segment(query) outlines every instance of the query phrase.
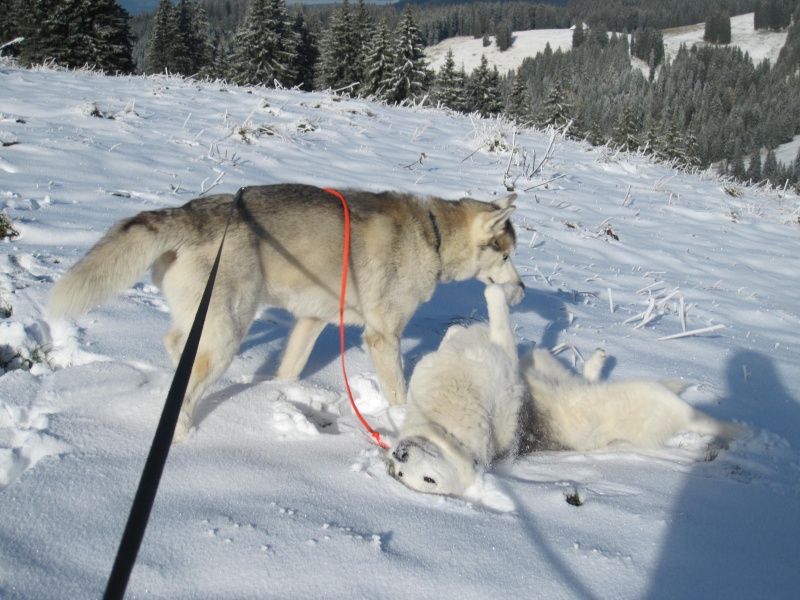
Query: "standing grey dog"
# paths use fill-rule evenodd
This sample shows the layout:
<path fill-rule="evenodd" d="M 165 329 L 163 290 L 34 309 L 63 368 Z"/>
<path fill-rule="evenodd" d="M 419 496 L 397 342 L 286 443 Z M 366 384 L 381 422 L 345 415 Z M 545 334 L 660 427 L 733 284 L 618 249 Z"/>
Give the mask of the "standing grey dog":
<path fill-rule="evenodd" d="M 261 304 L 285 308 L 296 316 L 276 376 L 282 378 L 299 377 L 325 324 L 338 322 L 343 252 L 343 209 L 340 200 L 324 190 L 306 185 L 284 184 L 244 188 L 227 236 L 202 338 L 174 438 L 181 442 L 191 431 L 193 413 L 205 389 L 229 367 Z M 391 404 L 405 403 L 406 391 L 400 352 L 400 335 L 419 305 L 432 297 L 437 283 L 475 278 L 483 282 L 505 284 L 510 305 L 520 302 L 524 287 L 510 259 L 516 240 L 510 220 L 515 194 L 489 204 L 468 198 L 454 201 L 390 192 L 342 190 L 351 214 L 351 248 L 344 323 L 364 327 L 363 338 L 378 375 L 382 391 Z M 173 315 L 173 325 L 164 342 L 176 365 L 183 348 L 220 243 L 233 198 L 227 194 L 192 200 L 182 207 L 147 211 L 116 223 L 94 247 L 57 282 L 51 292 L 47 308 L 51 317 L 72 317 L 102 303 L 134 284 L 145 270 L 151 267 L 153 279 L 163 292 Z"/>

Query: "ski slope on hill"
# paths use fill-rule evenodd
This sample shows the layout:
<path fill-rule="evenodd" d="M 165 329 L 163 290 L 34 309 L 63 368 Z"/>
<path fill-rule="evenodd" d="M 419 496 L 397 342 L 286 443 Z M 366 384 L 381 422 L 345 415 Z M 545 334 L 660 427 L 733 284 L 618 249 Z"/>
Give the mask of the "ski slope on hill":
<path fill-rule="evenodd" d="M 525 58 L 534 56 L 543 51 L 549 42 L 552 50 L 569 51 L 572 46 L 572 30 L 556 29 L 544 29 L 514 32 L 514 44 L 502 53 L 494 42 L 489 46 L 484 48 L 482 39 L 465 36 L 450 38 L 426 49 L 426 56 L 434 70 L 438 71 L 444 63 L 447 52 L 452 50 L 457 68 L 463 65 L 466 73 L 470 73 L 480 64 L 481 56 L 485 55 L 490 67 L 496 66 L 501 73 L 517 69 Z M 756 64 L 765 58 L 774 64 L 786 39 L 786 32 L 755 31 L 753 24 L 753 13 L 731 17 L 731 44 L 748 53 Z M 705 45 L 703 39 L 705 24 L 701 23 L 680 28 L 663 30 L 663 36 L 666 56 L 671 60 L 682 45 Z M 633 61 L 646 72 L 647 66 L 639 61 Z"/>

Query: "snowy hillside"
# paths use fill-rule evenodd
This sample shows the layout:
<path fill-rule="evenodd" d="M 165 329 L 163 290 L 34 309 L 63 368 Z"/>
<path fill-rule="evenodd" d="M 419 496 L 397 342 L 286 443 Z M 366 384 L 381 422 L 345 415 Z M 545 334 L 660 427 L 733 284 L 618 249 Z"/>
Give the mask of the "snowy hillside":
<path fill-rule="evenodd" d="M 548 42 L 554 52 L 558 49 L 566 51 L 572 48 L 572 30 L 554 29 L 543 29 L 526 31 L 514 32 L 514 42 L 511 48 L 501 53 L 494 42 L 490 47 L 483 47 L 482 39 L 475 39 L 470 36 L 450 38 L 426 49 L 426 54 L 434 70 L 438 71 L 443 64 L 448 50 L 452 50 L 457 68 L 462 65 L 468 74 L 479 65 L 481 57 L 484 53 L 490 66 L 496 66 L 501 73 L 517 69 L 526 57 L 533 56 L 543 51 Z M 736 46 L 749 53 L 755 64 L 766 58 L 774 64 L 786 38 L 786 32 L 755 31 L 753 24 L 753 13 L 731 17 L 731 45 Z M 696 44 L 703 45 L 704 23 L 663 31 L 664 44 L 667 57 L 671 60 L 677 52 L 682 44 L 689 46 Z M 643 69 L 647 69 L 646 65 L 640 65 Z"/>
<path fill-rule="evenodd" d="M 610 353 L 609 378 L 682 378 L 693 383 L 684 397 L 714 417 L 746 423 L 749 433 L 727 450 L 698 435 L 680 435 L 656 453 L 547 453 L 525 456 L 487 476 L 480 502 L 415 494 L 387 476 L 381 451 L 365 437 L 344 396 L 335 328 L 326 329 L 299 381 L 271 381 L 290 316 L 265 307 L 229 370 L 211 389 L 200 409 L 199 426 L 186 443 L 173 447 L 130 586 L 129 598 L 735 598 L 795 599 L 800 583 L 800 513 L 800 313 L 797 269 L 800 205 L 795 195 L 727 186 L 710 176 L 685 174 L 647 160 L 511 127 L 508 123 L 312 94 L 139 77 L 106 78 L 85 73 L 19 70 L 0 65 L 0 206 L 20 236 L 4 242 L 0 263 L 0 357 L 7 370 L 0 378 L 0 595 L 5 599 L 97 598 L 104 588 L 173 371 L 161 341 L 170 320 L 164 300 L 148 276 L 116 300 L 69 323 L 49 322 L 41 311 L 52 284 L 116 221 L 144 210 L 179 205 L 204 192 L 234 191 L 242 185 L 290 182 L 492 200 L 516 188 L 518 247 L 514 260 L 529 290 L 512 314 L 520 349 L 563 346 L 562 359 L 578 363 L 598 346 Z M 480 284 L 469 282 L 442 286 L 408 325 L 402 346 L 407 376 L 421 356 L 435 348 L 449 323 L 486 318 Z M 386 407 L 355 328 L 349 332 L 345 357 L 358 404 L 371 424 L 392 439 L 405 411 Z"/>

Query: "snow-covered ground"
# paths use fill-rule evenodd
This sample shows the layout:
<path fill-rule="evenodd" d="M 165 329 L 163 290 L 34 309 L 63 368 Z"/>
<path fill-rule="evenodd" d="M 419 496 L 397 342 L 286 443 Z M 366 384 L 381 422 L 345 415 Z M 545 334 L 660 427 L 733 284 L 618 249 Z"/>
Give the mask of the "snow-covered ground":
<path fill-rule="evenodd" d="M 484 53 L 490 66 L 496 66 L 501 73 L 517 69 L 526 57 L 534 56 L 543 51 L 548 42 L 554 52 L 559 49 L 566 51 L 572 48 L 572 30 L 556 29 L 543 29 L 514 32 L 514 44 L 506 51 L 501 53 L 494 42 L 488 47 L 483 47 L 482 39 L 478 39 L 468 36 L 450 38 L 426 49 L 426 55 L 433 69 L 438 71 L 444 63 L 447 51 L 452 49 L 457 67 L 464 66 L 465 71 L 469 73 L 480 64 L 481 57 Z M 731 17 L 731 45 L 736 46 L 749 53 L 755 64 L 766 58 L 773 64 L 785 42 L 786 32 L 755 31 L 753 23 L 753 13 Z M 689 46 L 696 44 L 704 45 L 703 39 L 705 23 L 663 31 L 665 53 L 671 61 L 683 43 Z M 637 65 L 646 70 L 647 66 L 642 63 Z"/>
<path fill-rule="evenodd" d="M 0 597 L 6 599 L 95 598 L 104 588 L 173 371 L 161 342 L 170 320 L 163 298 L 147 276 L 115 301 L 69 323 L 49 322 L 41 312 L 51 285 L 115 221 L 143 210 L 179 205 L 207 190 L 234 192 L 241 185 L 292 181 L 343 188 L 349 186 L 491 200 L 517 187 L 517 264 L 529 291 L 512 313 L 520 348 L 568 346 L 561 357 L 578 361 L 600 345 L 613 357 L 609 377 L 682 377 L 693 383 L 686 400 L 716 417 L 744 422 L 750 433 L 729 449 L 709 448 L 709 438 L 682 434 L 657 453 L 548 453 L 526 456 L 486 477 L 483 503 L 416 494 L 386 475 L 381 451 L 365 437 L 343 394 L 336 328 L 325 330 L 300 381 L 270 381 L 289 322 L 288 314 L 265 307 L 227 373 L 214 385 L 201 407 L 199 427 L 186 443 L 173 447 L 129 589 L 130 598 L 721 598 L 795 598 L 800 584 L 800 512 L 800 313 L 797 262 L 800 206 L 797 196 L 724 186 L 712 177 L 684 174 L 641 158 L 555 139 L 553 156 L 544 160 L 551 136 L 529 130 L 513 134 L 509 123 L 309 94 L 137 77 L 108 78 L 72 72 L 26 71 L 0 66 L 0 205 L 21 235 L 3 243 L 0 276 L 0 349 L 5 363 L 30 359 L 34 368 L 10 370 L 0 377 Z M 449 322 L 485 318 L 481 285 L 470 282 L 443 286 L 409 324 L 402 347 L 408 375 L 420 356 L 436 347 Z M 390 438 L 396 434 L 403 408 L 387 409 L 356 329 L 348 332 L 346 358 L 357 401 L 371 423 Z M 690 331 L 719 326 L 708 333 L 658 341 L 685 331 Z M 581 507 L 565 501 L 577 493 Z"/>

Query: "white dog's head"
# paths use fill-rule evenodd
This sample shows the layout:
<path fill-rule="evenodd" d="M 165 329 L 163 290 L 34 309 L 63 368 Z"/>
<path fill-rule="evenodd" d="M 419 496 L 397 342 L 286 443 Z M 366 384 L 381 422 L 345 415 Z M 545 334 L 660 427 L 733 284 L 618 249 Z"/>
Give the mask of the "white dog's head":
<path fill-rule="evenodd" d="M 389 474 L 408 487 L 418 492 L 448 495 L 462 495 L 476 479 L 477 469 L 475 462 L 459 450 L 446 443 L 436 443 L 422 436 L 409 436 L 398 441 L 387 460 Z"/>

